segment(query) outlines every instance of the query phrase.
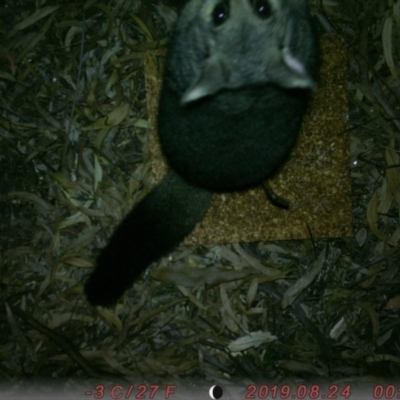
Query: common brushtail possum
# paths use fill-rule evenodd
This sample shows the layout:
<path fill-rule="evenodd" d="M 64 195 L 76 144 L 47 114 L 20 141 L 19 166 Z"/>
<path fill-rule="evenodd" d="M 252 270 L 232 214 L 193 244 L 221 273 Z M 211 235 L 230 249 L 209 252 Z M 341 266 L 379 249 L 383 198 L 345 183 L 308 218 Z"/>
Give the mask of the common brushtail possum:
<path fill-rule="evenodd" d="M 296 141 L 309 95 L 315 84 L 318 60 L 318 46 L 305 0 L 189 0 L 180 12 L 169 50 L 159 108 L 158 128 L 161 145 L 170 167 L 169 172 L 159 186 L 140 202 L 122 222 L 98 257 L 96 267 L 84 286 L 88 300 L 93 305 L 112 305 L 146 268 L 180 243 L 203 217 L 210 203 L 213 192 L 236 191 L 256 186 L 274 174 L 284 162 Z"/>

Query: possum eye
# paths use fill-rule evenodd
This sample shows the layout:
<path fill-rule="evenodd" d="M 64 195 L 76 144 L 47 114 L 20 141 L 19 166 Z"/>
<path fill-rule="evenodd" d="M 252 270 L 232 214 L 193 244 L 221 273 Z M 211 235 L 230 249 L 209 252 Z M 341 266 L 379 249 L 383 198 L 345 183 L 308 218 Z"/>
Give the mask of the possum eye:
<path fill-rule="evenodd" d="M 228 19 L 229 15 L 229 2 L 225 1 L 222 1 L 216 5 L 213 11 L 212 16 L 214 25 L 217 26 L 221 25 Z"/>
<path fill-rule="evenodd" d="M 270 4 L 268 0 L 251 0 L 252 6 L 254 10 L 260 18 L 265 19 L 269 18 L 272 12 L 272 9 Z"/>

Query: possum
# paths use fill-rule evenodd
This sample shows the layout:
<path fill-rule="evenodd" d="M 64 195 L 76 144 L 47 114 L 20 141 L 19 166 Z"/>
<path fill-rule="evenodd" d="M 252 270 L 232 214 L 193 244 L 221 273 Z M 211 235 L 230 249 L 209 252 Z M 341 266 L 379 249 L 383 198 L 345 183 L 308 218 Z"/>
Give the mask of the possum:
<path fill-rule="evenodd" d="M 296 141 L 307 105 L 309 96 L 315 86 L 318 67 L 318 45 L 307 5 L 305 0 L 189 0 L 181 10 L 170 45 L 159 106 L 158 128 L 161 147 L 169 165 L 169 171 L 163 181 L 146 196 L 128 215 L 117 228 L 106 247 L 99 254 L 95 268 L 84 286 L 87 298 L 92 305 L 110 306 L 114 304 L 148 266 L 177 246 L 204 217 L 214 192 L 226 192 L 239 191 L 259 185 L 277 172 L 287 158 Z"/>

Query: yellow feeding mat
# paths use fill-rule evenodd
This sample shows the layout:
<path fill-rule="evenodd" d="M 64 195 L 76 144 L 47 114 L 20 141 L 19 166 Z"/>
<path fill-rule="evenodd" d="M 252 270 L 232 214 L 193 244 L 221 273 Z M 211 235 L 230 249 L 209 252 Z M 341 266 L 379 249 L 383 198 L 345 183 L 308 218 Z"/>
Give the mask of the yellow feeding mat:
<path fill-rule="evenodd" d="M 314 94 L 309 110 L 304 119 L 298 142 L 289 159 L 278 174 L 269 182 L 274 193 L 289 201 L 289 209 L 282 209 L 272 204 L 261 187 L 238 193 L 216 194 L 204 219 L 184 242 L 186 244 L 203 244 L 279 240 L 304 239 L 311 235 L 315 238 L 352 236 L 351 192 L 349 154 L 349 139 L 347 130 L 348 103 L 347 98 L 347 60 L 345 44 L 341 38 L 325 36 L 321 41 L 322 62 L 318 84 L 318 88 Z M 157 135 L 157 122 L 158 104 L 165 53 L 154 51 L 144 54 L 148 110 L 150 125 L 150 144 L 155 180 L 159 182 L 166 170 L 166 163 L 161 151 Z"/>

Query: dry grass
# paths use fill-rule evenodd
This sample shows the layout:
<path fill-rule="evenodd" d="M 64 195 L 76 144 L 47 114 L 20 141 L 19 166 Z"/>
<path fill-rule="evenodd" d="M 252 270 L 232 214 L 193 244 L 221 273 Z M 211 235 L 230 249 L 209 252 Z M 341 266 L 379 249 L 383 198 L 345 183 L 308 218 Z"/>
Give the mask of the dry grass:
<path fill-rule="evenodd" d="M 153 13 L 156 29 L 151 22 L 147 3 L 140 7 L 139 0 L 87 1 L 83 9 L 81 2 L 58 1 L 55 5 L 31 1 L 5 0 L 0 7 L 0 261 L 0 378 L 17 386 L 25 378 L 112 378 L 116 375 L 129 379 L 177 381 L 208 380 L 219 382 L 266 380 L 296 383 L 316 379 L 332 381 L 374 381 L 400 377 L 400 296 L 399 241 L 400 165 L 399 161 L 400 95 L 399 66 L 400 0 L 347 1 L 339 0 L 313 1 L 313 11 L 319 15 L 321 30 L 337 31 L 348 42 L 349 70 L 350 131 L 335 134 L 351 136 L 351 160 L 353 192 L 354 239 L 242 244 L 199 248 L 181 247 L 158 264 L 180 268 L 188 267 L 207 268 L 207 274 L 221 274 L 217 285 L 188 287 L 160 283 L 146 275 L 122 298 L 114 310 L 91 308 L 84 299 L 81 282 L 91 270 L 97 249 L 104 246 L 114 227 L 152 184 L 148 155 L 146 107 L 141 52 L 164 45 L 175 13 L 169 6 L 156 3 Z M 234 270 L 240 280 L 230 282 L 226 269 Z M 265 274 L 265 269 L 273 269 L 274 283 Z"/>

